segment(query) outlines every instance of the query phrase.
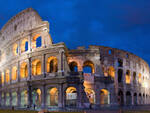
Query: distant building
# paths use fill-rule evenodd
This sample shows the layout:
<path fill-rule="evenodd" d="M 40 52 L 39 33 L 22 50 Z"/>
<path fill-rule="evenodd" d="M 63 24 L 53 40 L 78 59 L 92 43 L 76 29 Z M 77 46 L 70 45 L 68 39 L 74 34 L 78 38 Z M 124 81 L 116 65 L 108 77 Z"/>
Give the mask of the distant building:
<path fill-rule="evenodd" d="M 84 108 L 89 107 L 92 103 L 92 107 L 114 106 L 123 105 L 139 105 L 150 104 L 150 88 L 149 90 L 150 77 L 149 66 L 144 60 L 137 56 L 128 52 L 121 50 L 113 48 L 100 46 L 89 46 L 88 50 L 83 47 L 79 47 L 75 50 L 68 50 L 64 43 L 53 44 L 52 39 L 49 33 L 49 24 L 47 21 L 43 21 L 36 11 L 31 8 L 28 8 L 10 19 L 3 27 L 0 32 L 0 70 L 1 76 L 0 99 L 0 106 L 7 108 L 14 106 L 20 108 L 51 108 L 55 109 L 68 107 L 73 108 Z"/>

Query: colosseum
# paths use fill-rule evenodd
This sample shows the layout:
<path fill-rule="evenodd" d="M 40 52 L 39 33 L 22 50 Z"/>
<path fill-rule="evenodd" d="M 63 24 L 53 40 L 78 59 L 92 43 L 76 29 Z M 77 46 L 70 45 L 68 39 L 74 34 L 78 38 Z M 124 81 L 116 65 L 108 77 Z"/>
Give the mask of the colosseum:
<path fill-rule="evenodd" d="M 41 108 L 52 109 L 81 108 L 81 109 L 89 107 L 96 108 L 115 106 L 142 105 L 150 104 L 150 94 L 149 89 L 150 77 L 149 66 L 144 60 L 137 56 L 133 54 L 126 51 L 120 50 L 115 48 L 100 46 L 96 46 L 92 45 L 87 48 L 83 47 L 77 47 L 77 49 L 72 50 L 68 49 L 64 43 L 58 43 L 54 44 L 51 37 L 49 33 L 49 24 L 47 21 L 43 21 L 37 12 L 33 8 L 29 8 L 24 10 L 15 16 L 10 19 L 2 28 L 0 32 L 0 73 L 1 77 L 0 94 L 0 107 L 5 108 L 9 108 L 16 107 L 14 108 L 35 109 L 43 109 Z"/>

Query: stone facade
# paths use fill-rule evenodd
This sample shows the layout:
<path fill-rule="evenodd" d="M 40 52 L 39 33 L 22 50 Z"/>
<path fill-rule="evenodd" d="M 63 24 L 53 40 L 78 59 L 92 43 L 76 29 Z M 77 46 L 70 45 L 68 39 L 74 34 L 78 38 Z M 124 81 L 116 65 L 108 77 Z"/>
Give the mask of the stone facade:
<path fill-rule="evenodd" d="M 66 108 L 85 108 L 91 105 L 94 107 L 113 106 L 124 105 L 140 105 L 149 104 L 150 100 L 149 87 L 150 78 L 149 67 L 147 63 L 142 59 L 135 55 L 125 51 L 108 47 L 98 46 L 89 46 L 88 50 L 83 47 L 79 47 L 75 50 L 68 50 L 64 43 L 53 44 L 52 39 L 49 33 L 49 24 L 47 21 L 43 21 L 36 11 L 31 8 L 28 8 L 10 19 L 7 24 L 4 25 L 0 32 L 0 68 L 1 76 L 0 99 L 0 103 L 1 107 L 5 107 L 30 108 L 40 109 L 41 108 L 51 108 L 55 109 Z"/>

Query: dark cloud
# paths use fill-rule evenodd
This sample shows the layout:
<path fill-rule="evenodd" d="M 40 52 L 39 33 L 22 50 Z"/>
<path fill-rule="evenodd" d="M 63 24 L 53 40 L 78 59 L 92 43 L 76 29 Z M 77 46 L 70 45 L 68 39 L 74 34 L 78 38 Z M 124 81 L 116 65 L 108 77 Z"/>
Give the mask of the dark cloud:
<path fill-rule="evenodd" d="M 148 0 L 108 0 L 14 0 L 7 0 L 3 1 L 0 1 L 1 6 L 0 9 L 0 28 L 13 16 L 22 10 L 32 6 L 41 15 L 42 19 L 50 22 L 50 32 L 55 43 L 63 41 L 70 48 L 75 48 L 76 46 L 83 45 L 87 46 L 92 44 L 95 45 L 103 45 L 126 50 L 138 55 L 146 60 L 150 63 L 150 49 L 149 45 L 150 41 L 150 1 Z"/>

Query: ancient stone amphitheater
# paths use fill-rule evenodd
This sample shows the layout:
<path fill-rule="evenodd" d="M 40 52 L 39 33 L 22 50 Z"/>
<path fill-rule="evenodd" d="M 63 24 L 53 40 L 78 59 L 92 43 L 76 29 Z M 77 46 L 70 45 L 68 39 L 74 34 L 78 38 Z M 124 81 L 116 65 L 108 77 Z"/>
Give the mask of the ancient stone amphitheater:
<path fill-rule="evenodd" d="M 73 108 L 82 108 L 91 107 L 95 108 L 104 107 L 115 106 L 124 105 L 122 106 L 131 105 L 142 105 L 150 103 L 150 94 L 149 89 L 150 77 L 149 66 L 144 60 L 137 56 L 131 53 L 121 50 L 113 48 L 100 46 L 89 46 L 88 50 L 83 47 L 79 47 L 74 50 L 70 50 L 66 47 L 64 43 L 60 43 L 54 44 L 51 37 L 49 33 L 49 24 L 47 21 L 43 21 L 36 11 L 29 7 L 10 19 L 3 27 L 0 32 L 0 71 L 1 75 L 0 98 L 0 106 L 6 108 L 16 107 L 17 108 L 32 108 L 37 109 L 44 108 L 48 109 Z"/>

